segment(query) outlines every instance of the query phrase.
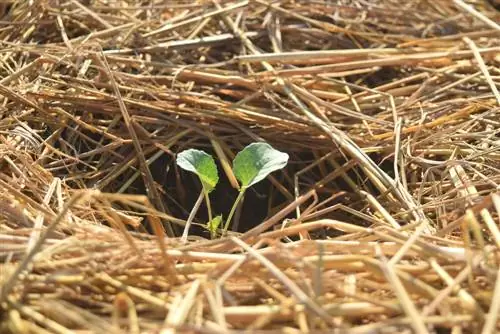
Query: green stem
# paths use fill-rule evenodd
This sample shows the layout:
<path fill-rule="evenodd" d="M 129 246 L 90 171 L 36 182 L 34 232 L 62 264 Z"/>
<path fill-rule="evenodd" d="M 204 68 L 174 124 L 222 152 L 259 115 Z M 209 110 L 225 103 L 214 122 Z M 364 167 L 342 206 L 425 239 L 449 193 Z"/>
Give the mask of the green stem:
<path fill-rule="evenodd" d="M 244 194 L 246 190 L 246 188 L 241 188 L 237 198 L 236 199 L 232 207 L 225 224 L 223 233 L 226 234 L 232 218 L 239 203 L 243 197 Z"/>
<path fill-rule="evenodd" d="M 206 204 L 207 205 L 208 219 L 209 222 L 212 221 L 212 216 L 211 205 L 209 197 L 209 193 L 203 190 Z"/>
<path fill-rule="evenodd" d="M 187 240 L 190 225 L 203 200 L 204 196 L 204 191 L 203 188 L 195 204 L 192 209 L 186 222 L 186 224 L 181 238 L 181 242 L 185 243 Z"/>

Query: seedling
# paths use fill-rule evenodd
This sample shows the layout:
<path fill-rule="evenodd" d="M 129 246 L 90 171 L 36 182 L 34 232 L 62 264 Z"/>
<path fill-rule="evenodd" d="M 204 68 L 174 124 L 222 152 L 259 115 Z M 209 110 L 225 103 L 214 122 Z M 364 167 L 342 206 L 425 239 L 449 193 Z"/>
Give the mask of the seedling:
<path fill-rule="evenodd" d="M 205 199 L 208 213 L 209 221 L 212 221 L 212 215 L 209 194 L 215 187 L 217 185 L 219 178 L 217 168 L 213 158 L 208 154 L 206 152 L 194 149 L 189 149 L 177 154 L 176 164 L 183 169 L 195 173 L 201 181 L 202 186 L 202 190 L 195 204 L 190 213 L 183 232 L 181 240 L 183 242 L 187 241 L 190 225 L 200 206 L 204 197 Z"/>
<path fill-rule="evenodd" d="M 263 180 L 271 173 L 277 170 L 284 168 L 288 162 L 289 157 L 288 154 L 276 150 L 266 143 L 259 142 L 250 144 L 237 154 L 233 162 L 233 171 L 240 184 L 240 188 L 239 193 L 232 207 L 224 226 L 224 233 L 226 233 L 229 227 L 232 218 L 239 203 L 242 199 L 247 189 L 253 185 Z"/>
<path fill-rule="evenodd" d="M 217 230 L 218 228 L 222 222 L 222 215 L 218 215 L 212 219 L 207 223 L 206 227 L 210 232 L 211 238 L 214 240 L 217 234 Z"/>
<path fill-rule="evenodd" d="M 233 173 L 240 183 L 240 187 L 238 195 L 231 209 L 227 219 L 224 225 L 223 234 L 227 232 L 236 209 L 243 198 L 246 190 L 250 187 L 266 178 L 269 174 L 286 166 L 289 158 L 288 154 L 276 150 L 266 143 L 259 142 L 250 144 L 237 154 L 233 162 Z M 190 225 L 204 198 L 207 205 L 209 220 L 206 226 L 210 232 L 212 238 L 215 238 L 217 230 L 222 221 L 222 215 L 212 218 L 209 194 L 216 186 L 219 179 L 216 165 L 213 158 L 208 154 L 202 151 L 193 149 L 188 149 L 178 154 L 177 159 L 177 165 L 186 170 L 195 173 L 199 178 L 202 184 L 202 190 L 195 204 L 190 213 L 185 226 L 181 240 L 186 242 Z"/>

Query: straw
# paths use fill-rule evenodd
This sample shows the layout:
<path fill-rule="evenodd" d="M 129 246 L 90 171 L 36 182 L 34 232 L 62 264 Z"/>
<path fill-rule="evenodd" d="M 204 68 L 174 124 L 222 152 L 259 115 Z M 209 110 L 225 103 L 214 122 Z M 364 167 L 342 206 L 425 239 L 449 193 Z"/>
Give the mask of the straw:
<path fill-rule="evenodd" d="M 211 333 L 274 332 L 320 333 L 414 332 L 497 333 L 500 287 L 500 177 L 499 12 L 487 1 L 282 1 L 87 1 L 63 0 L 59 1 L 10 1 L 0 6 L 0 75 L 0 333 L 71 333 Z M 251 142 L 266 142 L 289 155 L 289 164 L 246 192 L 235 230 L 212 240 L 205 209 L 191 213 L 200 191 L 198 181 L 175 165 L 176 154 L 191 147 L 213 155 L 219 170 L 219 184 L 210 195 L 211 211 L 226 218 L 240 187 L 232 169 L 232 159 Z"/>

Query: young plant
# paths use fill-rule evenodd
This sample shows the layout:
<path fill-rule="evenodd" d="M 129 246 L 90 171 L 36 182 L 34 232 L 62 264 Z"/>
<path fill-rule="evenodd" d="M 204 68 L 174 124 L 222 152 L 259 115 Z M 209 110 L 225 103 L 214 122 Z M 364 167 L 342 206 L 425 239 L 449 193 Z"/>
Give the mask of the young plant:
<path fill-rule="evenodd" d="M 205 199 L 209 218 L 209 222 L 212 222 L 212 215 L 209 197 L 209 193 L 214 189 L 217 184 L 219 179 L 217 167 L 212 156 L 203 151 L 193 149 L 189 149 L 177 154 L 176 164 L 183 169 L 192 172 L 196 174 L 200 180 L 202 185 L 202 190 L 188 217 L 182 236 L 181 241 L 186 243 L 190 226 L 204 197 Z"/>
<path fill-rule="evenodd" d="M 233 162 L 233 170 L 234 174 L 240 183 L 240 188 L 239 193 L 232 207 L 224 226 L 224 233 L 226 233 L 229 227 L 232 218 L 239 203 L 242 199 L 245 193 L 248 188 L 266 178 L 270 173 L 283 168 L 287 165 L 289 157 L 288 154 L 278 151 L 266 143 L 259 142 L 250 144 L 237 154 Z"/>
<path fill-rule="evenodd" d="M 212 219 L 206 224 L 206 228 L 210 231 L 211 239 L 215 239 L 217 235 L 217 230 L 220 225 L 221 224 L 223 219 L 222 215 L 218 215 Z"/>

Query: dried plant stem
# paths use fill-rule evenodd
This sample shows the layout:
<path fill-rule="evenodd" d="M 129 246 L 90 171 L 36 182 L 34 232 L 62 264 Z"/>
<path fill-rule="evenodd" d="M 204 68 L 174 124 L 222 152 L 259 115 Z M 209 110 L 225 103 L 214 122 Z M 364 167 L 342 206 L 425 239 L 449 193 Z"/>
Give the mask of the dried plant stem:
<path fill-rule="evenodd" d="M 500 302 L 500 227 L 499 89 L 500 29 L 493 1 L 437 0 L 430 1 L 364 0 L 336 1 L 242 0 L 234 1 L 59 1 L 4 1 L 0 6 L 2 51 L 0 73 L 0 332 L 108 333 L 201 332 L 223 333 L 288 331 L 311 332 L 496 332 Z M 250 192 L 240 191 L 234 200 L 229 190 L 241 189 L 230 165 L 236 151 L 257 140 L 289 154 L 289 165 Z M 182 178 L 176 165 L 177 153 L 190 148 L 208 151 L 215 155 L 221 181 L 213 192 L 199 191 L 196 180 Z M 194 218 L 205 201 L 209 220 L 220 211 L 230 215 L 210 240 L 206 225 Z"/>

